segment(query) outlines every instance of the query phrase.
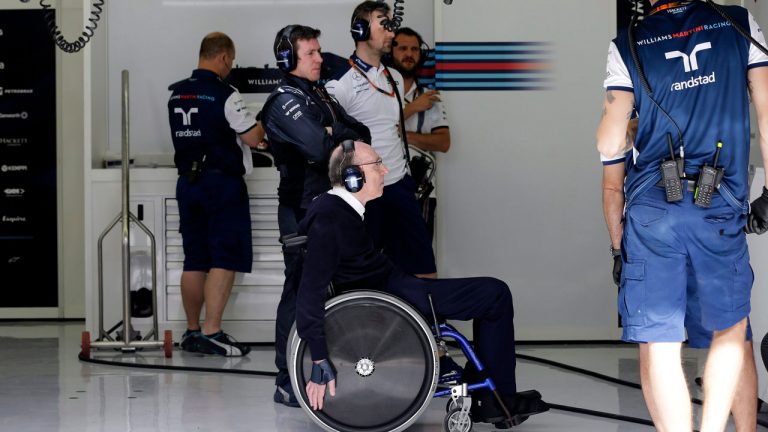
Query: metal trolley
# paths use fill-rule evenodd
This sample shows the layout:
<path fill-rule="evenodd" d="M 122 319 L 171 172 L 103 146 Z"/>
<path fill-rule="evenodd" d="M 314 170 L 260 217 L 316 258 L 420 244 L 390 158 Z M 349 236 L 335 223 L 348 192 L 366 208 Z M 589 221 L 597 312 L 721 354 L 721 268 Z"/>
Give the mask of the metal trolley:
<path fill-rule="evenodd" d="M 129 75 L 127 70 L 122 70 L 122 210 L 101 234 L 98 240 L 98 288 L 99 306 L 98 323 L 99 333 L 96 340 L 92 342 L 90 332 L 84 331 L 82 335 L 80 358 L 90 358 L 90 349 L 107 348 L 118 349 L 124 352 L 134 352 L 140 348 L 162 348 L 166 358 L 172 357 L 173 340 L 171 330 L 165 330 L 163 340 L 159 340 L 157 309 L 156 242 L 153 234 L 129 209 Z M 130 226 L 132 222 L 148 236 L 150 241 L 152 293 L 152 329 L 144 337 L 134 340 L 131 318 L 130 261 Z M 106 236 L 118 223 L 121 223 L 122 241 L 122 279 L 123 301 L 123 319 L 109 330 L 105 330 L 104 321 L 103 241 Z M 112 333 L 122 325 L 122 337 L 113 337 Z"/>

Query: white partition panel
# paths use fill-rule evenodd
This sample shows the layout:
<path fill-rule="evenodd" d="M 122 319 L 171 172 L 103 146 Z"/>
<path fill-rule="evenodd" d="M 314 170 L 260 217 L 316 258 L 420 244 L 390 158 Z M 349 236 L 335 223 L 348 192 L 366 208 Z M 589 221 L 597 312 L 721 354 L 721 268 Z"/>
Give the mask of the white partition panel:
<path fill-rule="evenodd" d="M 594 138 L 601 111 L 606 54 L 610 40 L 615 36 L 616 4 L 602 0 L 535 0 L 489 0 L 477 1 L 457 0 L 449 7 L 436 2 L 442 21 L 437 23 L 436 42 L 547 42 L 551 44 L 553 81 L 549 91 L 443 91 L 451 123 L 452 145 L 450 152 L 439 158 L 438 247 L 440 276 L 494 275 L 509 283 L 514 297 L 518 339 L 617 339 L 616 289 L 610 277 L 612 261 L 608 250 L 609 240 L 601 215 L 601 168 Z"/>

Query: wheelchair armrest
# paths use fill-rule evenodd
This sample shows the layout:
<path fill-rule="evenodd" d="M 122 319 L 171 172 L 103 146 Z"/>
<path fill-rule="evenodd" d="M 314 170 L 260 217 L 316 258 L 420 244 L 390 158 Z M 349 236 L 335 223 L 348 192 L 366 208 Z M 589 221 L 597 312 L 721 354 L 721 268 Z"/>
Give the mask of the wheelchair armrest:
<path fill-rule="evenodd" d="M 288 234 L 290 235 L 283 236 L 280 240 L 283 245 L 287 247 L 293 247 L 300 246 L 306 244 L 307 240 L 307 236 L 299 236 L 296 234 Z"/>

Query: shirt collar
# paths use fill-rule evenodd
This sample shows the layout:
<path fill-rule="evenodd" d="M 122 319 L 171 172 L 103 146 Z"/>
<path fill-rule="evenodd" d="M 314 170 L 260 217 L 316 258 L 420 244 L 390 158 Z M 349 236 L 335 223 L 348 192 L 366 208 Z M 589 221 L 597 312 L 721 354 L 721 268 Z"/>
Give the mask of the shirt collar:
<path fill-rule="evenodd" d="M 348 191 L 343 187 L 339 186 L 335 186 L 326 193 L 337 196 L 344 200 L 348 204 L 364 219 L 365 206 L 359 201 Z"/>
<path fill-rule="evenodd" d="M 689 1 L 681 0 L 660 0 L 655 3 L 655 5 L 651 7 L 651 11 L 655 10 L 661 6 L 666 4 L 678 2 L 676 3 L 684 3 L 679 6 L 686 6 L 690 3 Z"/>
<path fill-rule="evenodd" d="M 285 76 L 287 82 L 308 91 L 313 91 L 315 87 L 315 83 L 304 78 L 288 73 L 286 73 Z"/>
<path fill-rule="evenodd" d="M 220 79 L 220 77 L 214 72 L 210 70 L 206 69 L 195 69 L 192 73 L 192 77 L 200 79 L 201 78 L 213 78 Z"/>
<path fill-rule="evenodd" d="M 367 63 L 361 59 L 355 54 L 354 52 L 350 58 L 359 69 L 366 73 L 368 73 L 369 70 L 373 68 L 373 66 Z"/>

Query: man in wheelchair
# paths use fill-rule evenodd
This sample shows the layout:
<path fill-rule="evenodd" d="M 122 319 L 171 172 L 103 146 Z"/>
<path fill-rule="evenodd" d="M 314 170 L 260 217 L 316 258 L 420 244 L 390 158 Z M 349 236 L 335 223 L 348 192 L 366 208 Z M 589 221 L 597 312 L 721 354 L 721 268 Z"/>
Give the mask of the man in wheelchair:
<path fill-rule="evenodd" d="M 549 410 L 536 391 L 517 393 L 515 374 L 516 363 L 512 297 L 508 286 L 500 280 L 488 277 L 453 279 L 421 279 L 404 273 L 394 266 L 385 255 L 375 249 L 363 222 L 366 203 L 381 196 L 387 169 L 371 146 L 361 142 L 346 141 L 332 152 L 328 174 L 334 188 L 315 199 L 300 225 L 298 234 L 307 238 L 300 281 L 298 285 L 296 319 L 298 335 L 306 342 L 311 353 L 312 365 L 311 378 L 306 384 L 307 404 L 314 410 L 323 410 L 326 387 L 332 396 L 344 391 L 343 382 L 336 386 L 336 372 L 328 353 L 324 328 L 326 292 L 330 283 L 337 290 L 365 289 L 387 292 L 409 303 L 425 316 L 432 317 L 434 313 L 444 319 L 473 320 L 475 350 L 484 365 L 483 373 L 479 373 L 469 361 L 464 376 L 465 383 L 483 381 L 488 375 L 495 383 L 500 399 L 485 388 L 472 393 L 471 417 L 476 422 L 490 422 L 501 428 L 510 428 L 505 411 L 522 418 Z"/>

